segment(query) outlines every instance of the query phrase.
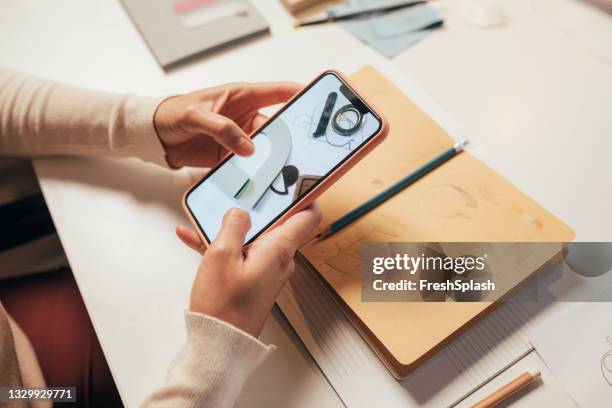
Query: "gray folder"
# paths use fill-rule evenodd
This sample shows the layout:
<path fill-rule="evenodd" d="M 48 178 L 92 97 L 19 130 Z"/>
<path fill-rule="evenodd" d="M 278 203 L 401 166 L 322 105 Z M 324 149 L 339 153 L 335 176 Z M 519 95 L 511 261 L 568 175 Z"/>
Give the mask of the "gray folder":
<path fill-rule="evenodd" d="M 122 0 L 123 5 L 159 63 L 164 68 L 197 54 L 213 51 L 243 39 L 269 32 L 268 24 L 252 4 L 246 0 Z"/>

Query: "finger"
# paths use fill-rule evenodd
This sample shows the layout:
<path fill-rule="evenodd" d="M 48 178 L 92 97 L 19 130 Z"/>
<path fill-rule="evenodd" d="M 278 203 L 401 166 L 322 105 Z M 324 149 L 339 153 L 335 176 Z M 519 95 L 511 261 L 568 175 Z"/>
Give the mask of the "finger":
<path fill-rule="evenodd" d="M 217 236 L 211 245 L 210 250 L 216 252 L 220 253 L 224 256 L 229 256 L 242 253 L 242 248 L 244 244 L 246 235 L 251 227 L 250 218 L 248 212 L 238 208 L 232 208 L 226 212 L 223 218 L 222 226 Z"/>
<path fill-rule="evenodd" d="M 195 110 L 189 117 L 190 125 L 190 129 L 198 134 L 204 134 L 209 135 L 220 144 L 229 150 L 241 156 L 248 156 L 254 153 L 255 147 L 253 143 L 246 133 L 233 121 L 226 117 L 210 111 L 205 111 Z"/>
<path fill-rule="evenodd" d="M 211 137 L 207 136 L 201 136 L 199 135 L 188 141 L 172 146 L 165 147 L 166 155 L 166 159 L 169 165 L 174 168 L 180 168 L 184 166 L 199 167 L 212 167 L 219 159 L 219 150 L 227 151 Z"/>
<path fill-rule="evenodd" d="M 255 83 L 246 85 L 249 94 L 252 95 L 258 108 L 274 105 L 280 103 L 286 102 L 303 88 L 303 85 L 292 82 L 270 82 L 266 83 Z"/>
<path fill-rule="evenodd" d="M 322 219 L 320 210 L 317 205 L 313 205 L 299 212 L 292 216 L 282 225 L 271 232 L 276 237 L 281 236 L 290 242 L 297 249 L 312 236 Z"/>
<path fill-rule="evenodd" d="M 201 254 L 204 254 L 205 250 L 205 246 L 197 234 L 193 231 L 183 226 L 180 225 L 176 227 L 176 234 L 181 240 L 184 243 L 192 249 L 196 251 Z"/>

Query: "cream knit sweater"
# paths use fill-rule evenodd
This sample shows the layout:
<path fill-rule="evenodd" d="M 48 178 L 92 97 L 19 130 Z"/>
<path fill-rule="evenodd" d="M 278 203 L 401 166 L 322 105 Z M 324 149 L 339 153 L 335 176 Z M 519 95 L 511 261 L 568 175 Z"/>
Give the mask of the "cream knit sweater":
<path fill-rule="evenodd" d="M 83 155 L 119 157 L 137 157 L 166 167 L 165 153 L 153 127 L 153 116 L 160 99 L 96 92 L 37 78 L 0 67 L 0 156 L 33 157 L 51 155 Z M 155 391 L 142 403 L 146 407 L 225 407 L 233 405 L 246 379 L 274 348 L 263 344 L 257 339 L 229 324 L 209 316 L 193 312 L 185 312 L 187 342 L 169 367 L 165 386 Z M 42 386 L 38 366 L 26 339 L 6 316 L 6 311 L 0 306 L 0 385 L 17 386 Z"/>

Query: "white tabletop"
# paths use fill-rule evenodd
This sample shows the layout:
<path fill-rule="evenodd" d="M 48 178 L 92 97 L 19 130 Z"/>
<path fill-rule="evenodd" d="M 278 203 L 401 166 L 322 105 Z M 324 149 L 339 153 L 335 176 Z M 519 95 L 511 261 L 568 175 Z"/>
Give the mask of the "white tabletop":
<path fill-rule="evenodd" d="M 612 116 L 608 113 L 612 92 L 612 66 L 604 48 L 592 45 L 591 38 L 577 37 L 571 27 L 560 23 L 579 16 L 585 25 L 605 33 L 606 20 L 572 0 L 516 0 L 503 2 L 509 18 L 503 27 L 484 30 L 466 25 L 458 2 L 437 2 L 448 25 L 394 59 L 395 65 L 426 91 L 462 128 L 471 141 L 472 151 L 575 229 L 580 240 L 610 240 L 612 220 L 607 211 L 612 200 L 612 190 L 605 186 L 607 175 L 612 173 L 612 161 L 605 159 L 612 146 Z M 185 222 L 179 206 L 179 197 L 191 180 L 183 171 L 175 174 L 136 162 L 99 159 L 53 158 L 36 160 L 36 168 L 42 188 L 92 321 L 125 402 L 132 407 L 163 381 L 165 370 L 184 338 L 182 314 L 198 259 L 172 236 L 175 224 Z M 169 94 L 230 81 L 287 79 L 306 81 L 325 68 L 337 66 L 363 50 L 363 46 L 339 27 L 331 25 L 293 31 L 290 18 L 276 0 L 261 0 L 256 3 L 272 26 L 272 36 L 240 45 L 165 73 L 159 68 L 119 3 L 106 0 L 60 0 L 52 2 L 24 1 L 4 3 L 0 17 L 0 53 L 3 63 L 38 74 L 95 89 L 156 95 Z M 314 364 L 279 316 L 273 317 L 264 328 L 263 340 L 278 345 L 278 350 L 249 381 L 238 403 L 243 406 L 339 406 L 339 401 Z"/>

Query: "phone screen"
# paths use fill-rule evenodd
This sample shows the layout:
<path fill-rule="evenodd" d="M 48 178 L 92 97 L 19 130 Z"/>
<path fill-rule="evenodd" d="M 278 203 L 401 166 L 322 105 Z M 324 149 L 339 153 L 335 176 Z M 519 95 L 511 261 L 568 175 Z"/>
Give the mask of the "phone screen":
<path fill-rule="evenodd" d="M 243 208 L 250 213 L 252 227 L 247 234 L 245 244 L 251 242 L 287 211 L 309 191 L 328 176 L 380 130 L 382 122 L 336 74 L 326 73 L 302 92 L 294 101 L 283 108 L 252 139 L 255 145 L 255 153 L 248 157 L 231 155 L 219 166 L 211 172 L 187 194 L 186 202 L 189 210 L 209 242 L 213 241 L 220 230 L 223 216 L 227 210 L 233 207 Z"/>

